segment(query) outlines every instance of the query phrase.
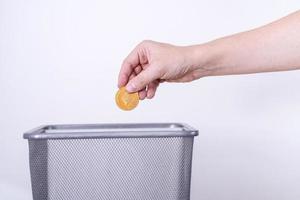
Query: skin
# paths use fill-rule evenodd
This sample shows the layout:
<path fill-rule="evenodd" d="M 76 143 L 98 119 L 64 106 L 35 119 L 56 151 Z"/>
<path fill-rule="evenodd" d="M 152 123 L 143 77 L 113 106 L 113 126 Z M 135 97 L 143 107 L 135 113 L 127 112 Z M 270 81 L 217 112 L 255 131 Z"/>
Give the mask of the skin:
<path fill-rule="evenodd" d="M 189 82 L 207 76 L 215 76 L 239 74 L 244 74 L 293 70 L 300 69 L 300 10 L 279 20 L 259 28 L 222 38 L 203 44 L 188 46 L 176 46 L 168 44 L 145 40 L 136 46 L 123 62 L 119 75 L 118 84 L 119 87 L 126 86 L 127 92 L 139 92 L 140 99 L 153 98 L 160 83 L 165 82 Z"/>

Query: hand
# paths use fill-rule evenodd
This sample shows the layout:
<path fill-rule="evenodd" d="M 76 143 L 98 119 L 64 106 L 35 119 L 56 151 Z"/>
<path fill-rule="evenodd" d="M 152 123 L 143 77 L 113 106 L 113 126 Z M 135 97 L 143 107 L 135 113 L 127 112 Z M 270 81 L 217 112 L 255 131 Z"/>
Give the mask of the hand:
<path fill-rule="evenodd" d="M 199 78 L 205 75 L 204 71 L 197 68 L 193 63 L 194 47 L 182 47 L 151 41 L 143 41 L 132 51 L 124 61 L 121 68 L 119 76 L 118 85 L 119 87 L 126 86 L 126 90 L 129 92 L 139 92 L 139 96 L 141 100 L 146 98 L 150 99 L 154 97 L 156 90 L 160 83 L 165 81 L 170 82 L 188 82 Z"/>
<path fill-rule="evenodd" d="M 139 44 L 129 55 L 124 61 L 119 76 L 118 87 L 126 86 L 127 92 L 139 92 L 140 99 L 149 98 L 153 98 L 159 83 L 164 81 L 171 82 L 188 82 L 204 76 L 210 76 L 240 74 L 291 70 L 300 69 L 300 41 L 299 37 L 300 29 L 299 23 L 300 17 L 300 10 L 290 15 L 268 25 L 249 31 L 218 39 L 207 43 L 193 46 L 182 47 L 150 41 L 145 41 Z"/>

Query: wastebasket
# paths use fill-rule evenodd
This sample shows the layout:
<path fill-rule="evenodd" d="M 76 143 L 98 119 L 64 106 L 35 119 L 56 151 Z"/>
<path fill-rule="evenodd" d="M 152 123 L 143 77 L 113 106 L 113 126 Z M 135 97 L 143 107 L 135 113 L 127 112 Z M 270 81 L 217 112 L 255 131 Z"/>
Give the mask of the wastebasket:
<path fill-rule="evenodd" d="M 198 131 L 185 124 L 175 123 L 148 123 L 146 124 L 100 124 L 78 125 L 48 125 L 37 128 L 24 134 L 24 138 L 28 140 L 32 191 L 34 200 L 190 200 L 190 192 L 191 168 L 193 143 L 194 136 L 198 135 Z"/>

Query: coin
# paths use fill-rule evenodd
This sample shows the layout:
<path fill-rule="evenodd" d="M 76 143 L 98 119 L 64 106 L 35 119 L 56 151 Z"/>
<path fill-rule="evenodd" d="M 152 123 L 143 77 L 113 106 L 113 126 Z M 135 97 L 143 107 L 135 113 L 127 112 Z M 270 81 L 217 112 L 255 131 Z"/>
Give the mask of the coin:
<path fill-rule="evenodd" d="M 128 111 L 133 109 L 138 105 L 139 101 L 139 96 L 137 92 L 135 93 L 128 93 L 125 88 L 126 87 L 121 87 L 116 94 L 115 99 L 116 103 L 120 109 Z"/>

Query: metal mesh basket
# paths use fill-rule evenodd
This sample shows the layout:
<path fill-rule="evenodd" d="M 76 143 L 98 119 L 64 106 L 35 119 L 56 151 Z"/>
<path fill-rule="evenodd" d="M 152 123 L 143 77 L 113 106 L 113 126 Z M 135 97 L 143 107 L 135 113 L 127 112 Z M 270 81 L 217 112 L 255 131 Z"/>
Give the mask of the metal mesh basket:
<path fill-rule="evenodd" d="M 190 185 L 193 139 L 199 133 L 189 126 L 181 124 L 99 124 L 97 125 L 58 125 L 44 126 L 24 134 L 24 138 L 29 140 L 30 165 L 33 199 L 38 200 L 159 200 L 188 200 L 190 196 Z"/>

